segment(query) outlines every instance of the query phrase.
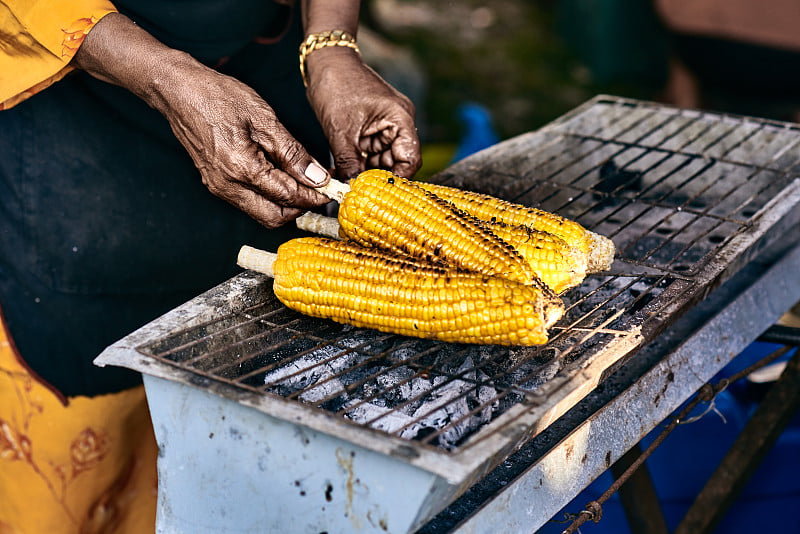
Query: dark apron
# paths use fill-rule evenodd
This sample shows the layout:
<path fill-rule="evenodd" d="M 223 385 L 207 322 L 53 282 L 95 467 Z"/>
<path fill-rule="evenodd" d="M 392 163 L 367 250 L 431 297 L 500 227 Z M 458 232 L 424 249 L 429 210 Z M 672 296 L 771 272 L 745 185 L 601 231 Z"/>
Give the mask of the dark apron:
<path fill-rule="evenodd" d="M 66 395 L 91 395 L 117 391 L 139 383 L 139 375 L 121 368 L 96 368 L 91 360 L 108 345 L 170 309 L 238 273 L 235 257 L 242 243 L 274 251 L 281 242 L 300 234 L 291 224 L 279 230 L 267 230 L 236 209 L 207 192 L 188 154 L 173 136 L 165 119 L 127 91 L 98 81 L 83 73 L 76 73 L 0 116 L 0 307 L 21 355 L 35 372 Z M 270 2 L 259 0 L 257 12 L 230 12 L 228 2 L 135 2 L 142 16 L 122 3 L 117 6 L 166 43 L 189 51 L 204 62 L 241 79 L 264 97 L 289 129 L 319 161 L 328 162 L 328 146 L 307 101 L 297 65 L 297 48 L 302 37 L 299 12 L 291 13 Z M 159 7 L 165 19 L 155 25 L 146 7 Z M 214 34 L 202 22 L 210 18 L 223 29 Z M 213 18 L 223 6 L 229 19 Z"/>

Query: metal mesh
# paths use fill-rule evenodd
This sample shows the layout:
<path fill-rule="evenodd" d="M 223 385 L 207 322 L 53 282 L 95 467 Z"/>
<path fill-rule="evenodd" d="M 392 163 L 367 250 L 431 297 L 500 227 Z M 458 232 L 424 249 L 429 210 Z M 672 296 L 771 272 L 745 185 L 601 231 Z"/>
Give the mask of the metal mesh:
<path fill-rule="evenodd" d="M 613 340 L 635 335 L 644 321 L 668 309 L 677 309 L 700 291 L 695 275 L 710 261 L 719 261 L 715 253 L 733 237 L 744 230 L 775 193 L 785 187 L 800 157 L 797 130 L 787 125 L 608 100 L 597 102 L 545 130 L 535 152 L 508 153 L 508 160 L 481 169 L 481 181 L 470 188 L 565 215 L 614 240 L 619 256 L 610 273 L 589 276 L 582 285 L 561 295 L 568 307 L 563 319 L 551 330 L 551 342 L 541 347 L 464 346 L 410 338 L 348 327 L 303 316 L 287 309 L 273 298 L 245 310 L 180 332 L 140 347 L 139 351 L 176 366 L 246 390 L 274 396 L 329 412 L 346 421 L 444 450 L 454 450 L 473 433 L 518 403 L 539 403 L 593 355 L 607 349 Z"/>

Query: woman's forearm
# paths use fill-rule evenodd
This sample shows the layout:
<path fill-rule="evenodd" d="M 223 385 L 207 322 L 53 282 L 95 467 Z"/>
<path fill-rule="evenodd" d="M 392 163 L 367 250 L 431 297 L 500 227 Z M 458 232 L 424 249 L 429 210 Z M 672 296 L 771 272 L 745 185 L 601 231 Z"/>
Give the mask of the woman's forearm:
<path fill-rule="evenodd" d="M 355 37 L 357 34 L 360 2 L 356 0 L 303 0 L 302 8 L 304 31 L 306 36 L 316 33 L 334 30 L 346 31 Z M 326 70 L 337 69 L 346 63 L 361 64 L 360 56 L 353 49 L 342 46 L 328 46 L 315 50 L 306 57 L 304 66 L 307 79 L 316 78 L 323 75 Z"/>
<path fill-rule="evenodd" d="M 336 30 L 345 31 L 355 36 L 357 31 L 360 3 L 355 0 L 303 0 L 305 32 L 307 39 L 301 51 L 308 98 L 330 143 L 337 177 L 351 180 L 367 167 L 384 168 L 405 177 L 412 177 L 420 165 L 420 146 L 414 122 L 415 109 L 411 101 L 392 87 L 364 62 L 350 40 L 336 38 L 318 47 L 316 38 L 308 39 L 311 34 Z"/>
<path fill-rule="evenodd" d="M 186 53 L 168 47 L 156 39 L 125 16 L 117 13 L 112 13 L 100 20 L 87 36 L 73 59 L 73 65 L 106 82 L 121 86 L 129 90 L 157 109 L 163 110 L 171 93 L 175 92 L 179 86 L 177 72 L 187 68 L 197 68 L 200 64 Z"/>
<path fill-rule="evenodd" d="M 331 30 L 343 30 L 353 35 L 357 33 L 360 2 L 356 0 L 303 0 L 302 7 L 304 31 L 306 35 Z"/>

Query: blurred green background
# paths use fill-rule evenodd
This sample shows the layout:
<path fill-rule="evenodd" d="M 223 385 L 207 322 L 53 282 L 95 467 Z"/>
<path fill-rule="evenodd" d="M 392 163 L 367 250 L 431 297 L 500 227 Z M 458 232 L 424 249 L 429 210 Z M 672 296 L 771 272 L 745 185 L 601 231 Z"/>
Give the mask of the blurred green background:
<path fill-rule="evenodd" d="M 474 102 L 487 110 L 499 140 L 537 129 L 600 92 L 643 99 L 657 99 L 667 76 L 667 43 L 648 1 L 632 0 L 499 0 L 491 2 L 472 0 L 366 0 L 362 5 L 362 26 L 359 37 L 366 61 L 417 104 L 419 134 L 423 144 L 423 167 L 417 177 L 424 178 L 447 166 L 467 128 L 459 118 L 459 106 Z"/>

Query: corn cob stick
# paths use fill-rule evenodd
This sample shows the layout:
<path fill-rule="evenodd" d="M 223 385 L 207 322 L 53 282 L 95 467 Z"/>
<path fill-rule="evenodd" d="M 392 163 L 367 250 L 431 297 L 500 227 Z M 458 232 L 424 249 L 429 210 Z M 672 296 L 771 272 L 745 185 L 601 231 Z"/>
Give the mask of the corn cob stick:
<path fill-rule="evenodd" d="M 500 277 L 526 284 L 538 282 L 538 278 L 523 257 L 509 244 L 498 237 L 481 221 L 470 216 L 449 203 L 424 190 L 408 180 L 381 170 L 364 171 L 350 183 L 351 189 L 345 196 L 339 207 L 338 218 L 341 235 L 362 245 L 406 255 L 423 261 L 437 263 L 456 268 Z"/>
<path fill-rule="evenodd" d="M 537 276 L 556 293 L 560 293 L 581 283 L 586 273 L 586 255 L 569 245 L 559 237 L 544 232 L 533 230 L 523 226 L 513 226 L 497 222 L 486 222 L 487 226 L 499 237 L 513 246 L 523 257 Z M 299 229 L 335 239 L 342 238 L 338 219 L 308 212 L 295 219 Z"/>
<path fill-rule="evenodd" d="M 314 212 L 306 212 L 297 218 L 295 222 L 298 229 L 320 235 L 326 237 L 336 239 L 341 239 L 340 226 L 337 218 L 325 216 Z"/>
<path fill-rule="evenodd" d="M 490 221 L 495 220 L 511 225 L 520 225 L 554 234 L 587 254 L 587 273 L 601 272 L 610 268 L 615 252 L 615 245 L 610 239 L 590 231 L 574 221 L 546 211 L 513 203 L 488 195 L 462 190 L 452 187 L 429 183 L 419 182 L 420 187 L 452 203 L 461 209 L 482 220 Z"/>
<path fill-rule="evenodd" d="M 279 247 L 277 255 L 245 246 L 241 248 L 237 262 L 241 267 L 265 273 L 274 278 L 274 290 L 278 299 L 288 307 L 305 314 L 359 327 L 373 328 L 384 332 L 463 343 L 514 345 L 538 345 L 548 341 L 547 329 L 563 315 L 564 304 L 545 287 L 526 285 L 500 278 L 446 269 L 356 245 L 350 242 L 314 237 L 290 240 Z"/>
<path fill-rule="evenodd" d="M 330 199 L 340 203 L 343 201 L 345 195 L 350 189 L 349 185 L 332 178 L 331 178 L 328 184 L 315 189 Z"/>

